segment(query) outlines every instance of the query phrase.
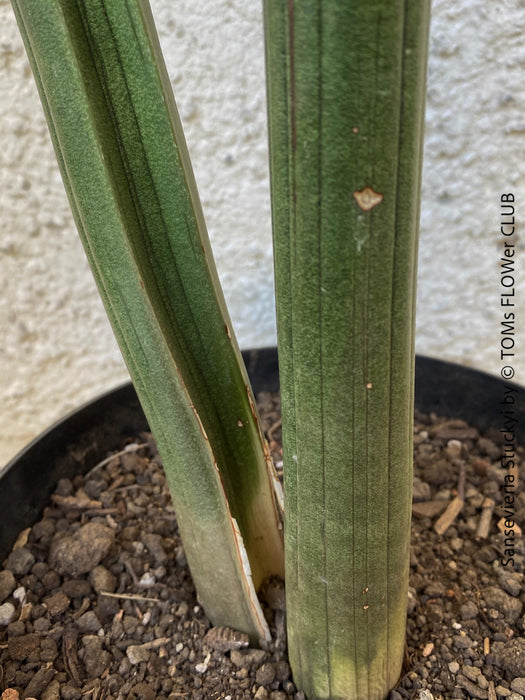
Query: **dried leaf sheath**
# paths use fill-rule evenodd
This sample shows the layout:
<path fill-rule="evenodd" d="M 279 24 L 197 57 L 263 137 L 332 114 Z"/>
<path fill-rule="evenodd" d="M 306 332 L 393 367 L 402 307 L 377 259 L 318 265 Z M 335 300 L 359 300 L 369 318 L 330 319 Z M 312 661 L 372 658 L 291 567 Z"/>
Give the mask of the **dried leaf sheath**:
<path fill-rule="evenodd" d="M 411 436 L 413 389 L 413 328 L 428 3 L 410 0 L 391 2 L 295 0 L 267 0 L 265 6 L 274 242 L 283 423 L 285 480 L 285 531 L 289 654 L 296 683 L 309 697 L 336 700 L 385 698 L 399 677 L 404 650 L 411 491 Z"/>
<path fill-rule="evenodd" d="M 214 621 L 239 627 L 255 636 L 262 633 L 258 611 L 253 611 L 253 592 L 243 566 L 235 521 L 241 531 L 256 586 L 268 575 L 282 573 L 282 545 L 268 467 L 256 417 L 251 408 L 247 381 L 218 284 L 186 149 L 147 3 L 138 0 L 116 1 L 17 0 L 13 3 L 33 68 L 76 221 L 106 308 L 161 452 L 170 483 L 190 565 L 206 610 Z"/>

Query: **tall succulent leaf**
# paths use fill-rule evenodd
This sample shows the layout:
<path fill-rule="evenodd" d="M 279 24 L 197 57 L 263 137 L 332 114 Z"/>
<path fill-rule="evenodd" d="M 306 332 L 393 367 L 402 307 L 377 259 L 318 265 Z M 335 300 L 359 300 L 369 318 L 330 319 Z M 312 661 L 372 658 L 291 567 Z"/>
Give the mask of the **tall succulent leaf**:
<path fill-rule="evenodd" d="M 289 650 L 295 682 L 311 700 L 385 699 L 400 675 L 404 650 L 411 502 L 411 457 L 412 445 L 414 300 L 429 2 L 425 0 L 265 0 L 265 8 L 274 243 L 284 441 L 286 582 Z"/>
<path fill-rule="evenodd" d="M 254 591 L 267 576 L 282 574 L 282 543 L 273 491 L 271 465 L 264 446 L 245 371 L 220 291 L 182 131 L 146 0 L 12 0 L 37 83 L 75 219 L 105 306 L 160 450 L 168 477 L 187 557 L 205 610 L 214 622 L 244 630 L 257 638 L 268 634 Z"/>

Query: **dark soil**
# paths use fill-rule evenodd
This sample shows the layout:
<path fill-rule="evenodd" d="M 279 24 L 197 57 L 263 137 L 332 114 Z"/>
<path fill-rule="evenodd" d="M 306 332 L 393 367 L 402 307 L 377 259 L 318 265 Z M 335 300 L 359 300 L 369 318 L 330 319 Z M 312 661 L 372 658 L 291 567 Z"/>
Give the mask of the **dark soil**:
<path fill-rule="evenodd" d="M 3 700 L 103 700 L 209 699 L 305 700 L 294 686 L 286 656 L 284 595 L 277 581 L 267 590 L 267 612 L 274 640 L 260 649 L 250 649 L 245 638 L 232 630 L 213 628 L 203 613 L 192 584 L 156 448 L 150 434 L 141 434 L 120 453 L 93 467 L 85 476 L 61 480 L 41 520 L 21 535 L 0 572 L 0 687 Z M 525 527 L 525 493 L 519 489 L 518 470 L 501 469 L 502 434 L 480 435 L 461 421 L 416 415 L 414 497 L 406 672 L 390 700 L 467 698 L 520 700 L 525 697 L 524 545 L 519 526 Z M 279 398 L 266 394 L 259 397 L 263 423 L 277 466 L 281 465 Z M 517 523 L 505 546 L 505 474 L 507 478 L 507 519 Z M 521 467 L 522 449 L 518 449 L 515 463 Z"/>

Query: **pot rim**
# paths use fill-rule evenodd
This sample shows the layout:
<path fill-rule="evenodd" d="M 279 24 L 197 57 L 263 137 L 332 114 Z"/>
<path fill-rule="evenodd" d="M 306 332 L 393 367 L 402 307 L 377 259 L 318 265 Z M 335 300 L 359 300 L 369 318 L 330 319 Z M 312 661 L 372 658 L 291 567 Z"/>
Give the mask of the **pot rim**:
<path fill-rule="evenodd" d="M 149 429 L 131 382 L 126 382 L 83 404 L 52 424 L 11 459 L 0 473 L 0 512 L 3 516 L 0 531 L 0 556 L 6 556 L 19 532 L 36 521 L 54 486 L 60 478 L 69 477 L 87 470 L 106 456 L 108 452 L 118 449 L 127 437 L 133 437 Z M 415 408 L 423 413 L 433 413 L 446 417 L 460 417 L 483 432 L 490 428 L 505 431 L 505 419 L 510 417 L 515 420 L 511 427 L 516 442 L 525 443 L 525 390 L 520 386 L 481 371 L 443 360 L 416 355 L 415 374 Z M 276 347 L 242 351 L 243 356 L 255 393 L 278 390 L 278 361 Z M 102 427 L 108 420 L 110 425 L 102 432 Z"/>

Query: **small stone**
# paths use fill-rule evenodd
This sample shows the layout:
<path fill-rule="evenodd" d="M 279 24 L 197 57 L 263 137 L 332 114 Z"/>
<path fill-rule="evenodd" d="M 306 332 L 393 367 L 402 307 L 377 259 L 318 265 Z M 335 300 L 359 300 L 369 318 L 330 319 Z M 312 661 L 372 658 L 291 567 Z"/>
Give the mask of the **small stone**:
<path fill-rule="evenodd" d="M 511 690 L 522 695 L 523 696 L 525 696 L 525 677 L 518 677 L 511 681 Z"/>
<path fill-rule="evenodd" d="M 447 505 L 447 501 L 443 499 L 437 500 L 427 501 L 412 504 L 412 514 L 417 517 L 422 518 L 428 517 L 429 518 L 433 518 L 441 514 L 445 509 Z"/>
<path fill-rule="evenodd" d="M 256 682 L 260 685 L 267 686 L 271 684 L 275 680 L 276 674 L 276 669 L 274 663 L 266 663 L 256 670 Z"/>
<path fill-rule="evenodd" d="M 472 666 L 468 666 L 464 665 L 462 669 L 462 674 L 470 680 L 476 683 L 481 673 L 480 669 L 476 667 Z"/>
<path fill-rule="evenodd" d="M 110 623 L 120 610 L 119 600 L 109 596 L 99 595 L 95 609 L 96 614 L 103 624 Z"/>
<path fill-rule="evenodd" d="M 102 648 L 102 641 L 98 636 L 90 635 L 82 637 L 82 643 L 84 648 L 83 661 L 89 678 L 98 678 L 104 673 L 109 666 L 111 658 L 109 653 Z"/>
<path fill-rule="evenodd" d="M 126 653 L 127 657 L 132 664 L 134 665 L 138 664 L 143 661 L 148 661 L 150 657 L 150 652 L 148 648 L 144 646 L 138 645 L 131 645 L 127 648 Z"/>
<path fill-rule="evenodd" d="M 62 478 L 58 480 L 56 487 L 55 493 L 61 496 L 71 496 L 74 492 L 74 488 L 73 484 L 71 480 L 67 478 Z"/>
<path fill-rule="evenodd" d="M 90 582 L 84 579 L 71 579 L 63 583 L 62 588 L 63 592 L 70 598 L 83 598 L 87 597 L 91 594 L 92 590 Z"/>
<path fill-rule="evenodd" d="M 177 617 L 186 617 L 189 613 L 189 606 L 187 602 L 183 600 L 177 608 L 176 613 L 175 613 Z"/>
<path fill-rule="evenodd" d="M 184 549 L 182 546 L 178 546 L 175 550 L 175 560 L 178 567 L 183 568 L 187 567 L 187 560 Z"/>
<path fill-rule="evenodd" d="M 55 525 L 54 521 L 48 518 L 44 518 L 44 519 L 36 523 L 31 530 L 32 534 L 32 538 L 35 540 L 47 541 L 51 538 L 55 531 Z"/>
<path fill-rule="evenodd" d="M 501 453 L 500 449 L 493 441 L 489 439 L 481 436 L 478 440 L 478 447 L 480 448 L 481 452 L 486 454 L 493 459 L 498 459 L 501 457 Z"/>
<path fill-rule="evenodd" d="M 511 691 L 507 688 L 500 685 L 499 685 L 495 687 L 496 694 L 500 697 L 506 698 L 511 695 Z"/>
<path fill-rule="evenodd" d="M 13 551 L 12 551 L 8 557 L 6 564 L 6 568 L 16 575 L 20 576 L 28 574 L 35 562 L 35 556 L 25 547 L 21 547 Z"/>
<path fill-rule="evenodd" d="M 53 680 L 47 687 L 40 696 L 40 700 L 60 700 L 60 684 L 58 680 Z"/>
<path fill-rule="evenodd" d="M 389 696 L 388 700 L 403 700 L 403 696 L 395 690 L 392 690 Z"/>
<path fill-rule="evenodd" d="M 418 502 L 425 501 L 429 500 L 431 496 L 431 490 L 429 484 L 423 481 L 417 477 L 414 477 L 413 484 L 413 489 L 412 498 L 414 502 Z"/>
<path fill-rule="evenodd" d="M 277 690 L 270 692 L 270 700 L 286 700 L 286 695 L 283 691 Z"/>
<path fill-rule="evenodd" d="M 513 597 L 517 597 L 523 592 L 523 574 L 516 572 L 508 572 L 503 569 L 500 569 L 498 577 L 499 583 L 502 588 Z"/>
<path fill-rule="evenodd" d="M 49 571 L 49 566 L 44 562 L 37 562 L 32 566 L 31 573 L 35 575 L 38 580 L 42 580 L 43 576 Z"/>
<path fill-rule="evenodd" d="M 472 601 L 468 601 L 460 607 L 461 620 L 470 620 L 475 618 L 478 614 L 478 608 L 476 604 Z"/>
<path fill-rule="evenodd" d="M 458 459 L 461 457 L 462 447 L 462 443 L 458 440 L 452 439 L 448 441 L 448 442 L 446 447 L 444 451 L 448 458 L 452 460 L 454 459 Z"/>
<path fill-rule="evenodd" d="M 231 652 L 231 660 L 234 665 L 240 668 L 249 667 L 253 665 L 261 665 L 266 657 L 266 651 L 259 649 L 243 649 L 241 650 L 235 650 Z"/>
<path fill-rule="evenodd" d="M 290 680 L 285 680 L 283 684 L 283 688 L 284 692 L 291 696 L 292 695 L 296 692 L 296 689 L 294 683 Z"/>
<path fill-rule="evenodd" d="M 150 685 L 144 682 L 138 682 L 133 688 L 131 697 L 141 698 L 139 700 L 156 700 L 157 695 Z"/>
<path fill-rule="evenodd" d="M 13 573 L 9 570 L 5 569 L 5 570 L 0 571 L 0 603 L 2 603 L 10 596 L 16 585 L 16 581 Z"/>
<path fill-rule="evenodd" d="M 92 586 L 96 593 L 107 592 L 113 593 L 115 591 L 117 582 L 115 577 L 106 567 L 99 565 L 94 567 L 90 574 L 89 578 Z"/>
<path fill-rule="evenodd" d="M 42 633 L 48 631 L 51 625 L 50 621 L 46 618 L 39 618 L 35 619 L 33 624 L 34 626 L 34 631 L 38 633 Z"/>
<path fill-rule="evenodd" d="M 483 674 L 480 674 L 477 679 L 477 684 L 478 684 L 480 688 L 487 690 L 489 687 L 489 682 L 485 677 Z"/>
<path fill-rule="evenodd" d="M 67 685 L 62 685 L 61 690 L 61 700 L 81 700 L 82 696 L 81 691 L 73 686 Z"/>
<path fill-rule="evenodd" d="M 39 648 L 40 642 L 40 638 L 35 634 L 28 634 L 9 638 L 8 643 L 8 651 L 12 660 L 19 661 L 23 661 L 34 651 Z"/>
<path fill-rule="evenodd" d="M 114 533 L 110 528 L 95 522 L 90 522 L 80 528 L 76 533 L 64 537 L 56 536 L 52 541 L 49 556 L 51 565 L 61 574 L 67 574 L 73 577 L 89 572 L 107 556 L 114 542 Z"/>
<path fill-rule="evenodd" d="M 58 650 L 56 641 L 50 636 L 45 636 L 41 639 L 40 660 L 42 662 L 54 662 L 58 655 Z"/>
<path fill-rule="evenodd" d="M 10 624 L 13 620 L 15 616 L 16 610 L 12 603 L 8 602 L 0 605 L 0 626 L 6 626 Z"/>
<path fill-rule="evenodd" d="M 462 631 L 461 631 L 459 635 L 454 635 L 453 639 L 453 643 L 456 649 L 463 650 L 471 648 L 473 643 L 469 636 Z"/>
<path fill-rule="evenodd" d="M 460 552 L 463 547 L 464 542 L 461 538 L 457 537 L 451 539 L 449 544 L 453 551 L 458 552 L 459 550 Z"/>
<path fill-rule="evenodd" d="M 96 615 L 93 611 L 88 611 L 81 616 L 80 616 L 76 622 L 77 627 L 81 633 L 86 634 L 96 634 L 101 627 L 101 623 Z"/>
<path fill-rule="evenodd" d="M 19 700 L 20 697 L 18 692 L 16 689 L 12 689 L 8 688 L 2 693 L 1 700 Z"/>
<path fill-rule="evenodd" d="M 291 677 L 291 670 L 289 664 L 285 661 L 277 661 L 276 664 L 276 677 L 278 681 L 282 683 Z"/>
<path fill-rule="evenodd" d="M 58 573 L 54 570 L 49 570 L 42 578 L 42 583 L 46 590 L 51 591 L 59 587 L 60 585 L 61 579 Z"/>
<path fill-rule="evenodd" d="M 444 615 L 444 609 L 441 605 L 435 604 L 431 604 L 427 606 L 427 618 L 429 622 L 433 624 L 437 624 L 441 625 Z"/>
<path fill-rule="evenodd" d="M 51 667 L 52 668 L 42 668 L 36 671 L 33 677 L 27 686 L 24 693 L 24 698 L 39 697 L 48 686 L 53 679 L 56 673 L 55 669 Z"/>
<path fill-rule="evenodd" d="M 267 700 L 269 696 L 267 689 L 262 686 L 260 687 L 259 687 L 254 696 L 254 700 Z"/>
<path fill-rule="evenodd" d="M 422 689 L 424 690 L 421 690 L 418 696 L 418 700 L 434 700 L 434 697 L 432 693 L 427 689 Z"/>
<path fill-rule="evenodd" d="M 285 590 L 283 581 L 276 579 L 271 579 L 264 585 L 263 595 L 269 607 L 273 610 L 278 610 L 285 611 L 286 609 Z"/>
<path fill-rule="evenodd" d="M 141 588 L 146 589 L 153 587 L 156 583 L 156 579 L 152 572 L 148 571 L 143 574 L 140 579 L 137 585 Z"/>
<path fill-rule="evenodd" d="M 509 696 L 509 700 L 524 700 L 524 697 L 520 694 L 512 692 Z"/>
<path fill-rule="evenodd" d="M 487 700 L 488 696 L 487 691 L 483 689 L 478 686 L 473 682 L 464 676 L 460 674 L 456 678 L 456 684 L 461 688 L 467 691 L 468 695 L 472 698 L 476 698 L 480 700 Z"/>
<path fill-rule="evenodd" d="M 496 609 L 500 613 L 501 613 L 508 624 L 513 624 L 519 619 L 523 606 L 520 600 L 513 597 L 496 586 L 486 588 L 482 592 L 483 598 L 488 607 Z"/>
<path fill-rule="evenodd" d="M 43 602 L 52 617 L 56 617 L 67 610 L 71 601 L 63 591 L 59 591 L 59 592 L 43 600 Z"/>
<path fill-rule="evenodd" d="M 525 638 L 512 639 L 507 642 L 494 642 L 491 647 L 491 654 L 495 665 L 501 668 L 513 677 L 525 677 Z"/>
<path fill-rule="evenodd" d="M 206 673 L 209 663 L 211 656 L 209 652 L 203 662 L 196 664 L 195 669 L 197 673 L 202 674 Z"/>
<path fill-rule="evenodd" d="M 454 661 L 448 664 L 449 671 L 453 674 L 457 674 L 460 668 L 460 666 L 458 662 Z"/>
<path fill-rule="evenodd" d="M 163 540 L 161 536 L 157 534 L 145 533 L 142 538 L 143 541 L 147 549 L 153 557 L 157 565 L 167 564 L 168 558 L 163 546 Z"/>
<path fill-rule="evenodd" d="M 7 630 L 9 638 L 22 636 L 26 633 L 24 621 L 18 620 L 9 624 Z"/>
<path fill-rule="evenodd" d="M 140 622 L 135 616 L 128 615 L 124 615 L 122 619 L 122 626 L 125 633 L 128 637 L 132 637 L 139 626 Z"/>
<path fill-rule="evenodd" d="M 424 593 L 431 598 L 443 597 L 446 592 L 446 588 L 440 581 L 435 581 L 428 584 L 425 588 Z"/>
<path fill-rule="evenodd" d="M 22 586 L 20 586 L 14 589 L 12 596 L 22 607 L 25 604 L 26 600 L 27 593 L 25 588 Z"/>
<path fill-rule="evenodd" d="M 408 590 L 408 614 L 410 615 L 415 609 L 417 605 L 418 600 L 416 588 L 410 587 Z"/>

